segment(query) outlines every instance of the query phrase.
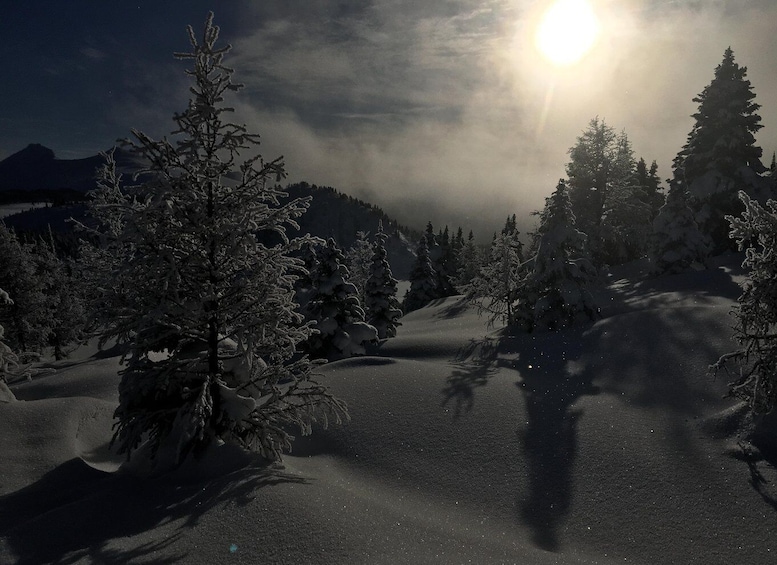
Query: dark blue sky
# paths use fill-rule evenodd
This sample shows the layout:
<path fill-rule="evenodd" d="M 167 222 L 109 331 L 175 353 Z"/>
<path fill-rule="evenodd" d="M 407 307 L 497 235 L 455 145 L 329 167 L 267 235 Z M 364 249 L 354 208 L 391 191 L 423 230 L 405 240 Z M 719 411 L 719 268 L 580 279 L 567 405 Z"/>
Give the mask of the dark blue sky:
<path fill-rule="evenodd" d="M 0 24 L 4 55 L 10 67 L 12 80 L 6 82 L 0 94 L 0 152 L 7 155 L 31 142 L 41 143 L 54 149 L 59 157 L 66 158 L 90 155 L 109 146 L 115 138 L 126 135 L 131 127 L 141 126 L 131 120 L 139 117 L 126 112 L 127 107 L 144 106 L 150 109 L 162 106 L 166 109 L 181 108 L 186 100 L 171 100 L 171 81 L 177 81 L 184 67 L 173 59 L 172 53 L 187 48 L 186 23 L 200 24 L 210 8 L 219 10 L 219 22 L 226 35 L 239 30 L 240 6 L 249 2 L 210 2 L 191 0 L 184 2 L 118 2 L 30 0 L 4 8 Z"/>
<path fill-rule="evenodd" d="M 236 68 L 236 80 L 247 85 L 234 101 L 238 120 L 262 136 L 265 157 L 285 156 L 291 179 L 329 185 L 374 202 L 410 221 L 461 224 L 486 235 L 513 213 L 525 218 L 552 192 L 568 158 L 567 151 L 594 115 L 628 134 L 637 155 L 657 162 L 664 178 L 692 126 L 693 98 L 709 83 L 726 47 L 732 45 L 738 62 L 748 67 L 765 126 L 758 137 L 767 161 L 777 146 L 777 3 L 772 0 L 589 0 L 603 28 L 594 49 L 575 66 L 557 69 L 538 53 L 532 41 L 540 16 L 553 0 L 228 0 L 147 1 L 25 0 L 2 9 L 0 32 L 7 73 L 0 94 L 0 159 L 34 142 L 49 146 L 61 159 L 95 155 L 135 127 L 157 138 L 170 132 L 173 112 L 185 108 L 187 96 L 186 64 L 173 58 L 173 51 L 188 50 L 187 23 L 199 32 L 209 10 L 214 10 L 223 40 L 235 46 L 226 63 Z"/>

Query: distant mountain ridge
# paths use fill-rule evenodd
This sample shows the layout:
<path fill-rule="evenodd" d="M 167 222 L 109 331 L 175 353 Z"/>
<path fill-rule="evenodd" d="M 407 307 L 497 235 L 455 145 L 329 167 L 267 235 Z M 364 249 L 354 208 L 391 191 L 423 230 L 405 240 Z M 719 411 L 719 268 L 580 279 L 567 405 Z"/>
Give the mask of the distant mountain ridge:
<path fill-rule="evenodd" d="M 4 202 L 19 201 L 33 197 L 43 200 L 55 201 L 80 200 L 89 191 L 96 188 L 95 170 L 104 163 L 104 159 L 100 154 L 80 159 L 57 159 L 51 149 L 39 144 L 31 144 L 20 151 L 11 155 L 0 162 L 0 193 Z M 119 170 L 127 169 L 137 166 L 137 162 L 129 152 L 117 148 L 114 154 Z"/>
<path fill-rule="evenodd" d="M 4 221 L 9 226 L 21 231 L 45 231 L 49 228 L 59 233 L 72 231 L 72 224 L 66 221 L 71 217 L 84 219 L 86 193 L 96 187 L 95 170 L 105 162 L 101 155 L 73 160 L 56 159 L 53 151 L 39 144 L 32 144 L 0 162 L 0 203 L 21 202 L 53 202 L 55 206 L 33 209 L 6 217 Z M 387 250 L 395 277 L 407 280 L 414 257 L 414 243 L 420 236 L 420 232 L 401 225 L 378 207 L 346 195 L 330 187 L 321 187 L 303 182 L 286 186 L 291 198 L 312 197 L 309 211 L 300 218 L 300 232 L 324 238 L 332 237 L 344 251 L 356 241 L 358 231 L 375 235 L 380 221 L 388 235 Z M 114 154 L 119 170 L 127 174 L 141 166 L 129 152 L 117 149 Z"/>

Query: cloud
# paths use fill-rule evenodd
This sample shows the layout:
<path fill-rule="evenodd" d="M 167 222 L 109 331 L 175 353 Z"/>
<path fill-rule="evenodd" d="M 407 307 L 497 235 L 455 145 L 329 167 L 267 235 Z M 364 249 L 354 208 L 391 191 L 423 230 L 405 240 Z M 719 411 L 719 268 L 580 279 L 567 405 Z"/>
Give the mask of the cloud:
<path fill-rule="evenodd" d="M 442 14 L 410 4 L 406 7 L 389 2 L 376 4 L 356 13 L 346 10 L 342 16 L 297 18 L 293 10 L 264 23 L 251 33 L 235 41 L 234 65 L 241 69 L 241 78 L 258 100 L 269 106 L 292 103 L 305 118 L 329 127 L 338 120 L 327 120 L 325 116 L 391 114 L 398 118 L 416 119 L 419 112 L 436 113 L 443 107 L 453 114 L 477 83 L 477 62 L 493 31 L 478 21 L 478 16 L 489 12 L 481 7 L 450 15 Z"/>
<path fill-rule="evenodd" d="M 104 60 L 108 58 L 108 54 L 101 50 L 90 46 L 85 46 L 87 47 L 83 47 L 79 50 L 81 54 L 89 59 L 96 61 L 100 61 Z"/>
<path fill-rule="evenodd" d="M 499 10 L 506 2 L 459 2 L 454 11 L 441 5 L 382 3 L 337 17 L 296 20 L 276 11 L 274 20 L 264 21 L 260 28 L 234 42 L 236 56 L 229 62 L 239 70 L 238 79 L 247 84 L 241 112 L 263 126 L 266 140 L 289 147 L 285 150 L 291 169 L 296 158 L 298 175 L 311 182 L 330 185 L 377 202 L 418 225 L 431 219 L 437 224 L 459 222 L 485 233 L 495 221 L 503 223 L 507 211 L 528 213 L 543 204 L 542 195 L 552 189 L 561 171 L 549 181 L 538 167 L 546 165 L 542 146 L 528 136 L 524 120 L 512 101 L 506 100 L 499 78 L 489 67 L 500 38 Z"/>

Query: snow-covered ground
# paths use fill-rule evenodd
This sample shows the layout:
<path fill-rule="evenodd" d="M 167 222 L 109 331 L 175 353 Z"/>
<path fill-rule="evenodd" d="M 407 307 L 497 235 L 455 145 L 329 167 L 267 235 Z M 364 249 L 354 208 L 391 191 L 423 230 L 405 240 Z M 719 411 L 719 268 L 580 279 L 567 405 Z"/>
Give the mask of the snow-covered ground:
<path fill-rule="evenodd" d="M 777 562 L 777 471 L 766 460 L 743 456 L 735 434 L 742 412 L 735 401 L 723 398 L 727 382 L 708 376 L 707 366 L 732 347 L 729 312 L 739 292 L 736 259 L 711 270 L 641 281 L 639 264 L 609 274 L 602 320 L 558 333 L 514 334 L 490 327 L 458 298 L 445 299 L 406 316 L 397 336 L 371 355 L 327 364 L 322 379 L 350 405 L 351 421 L 299 440 L 280 466 L 266 466 L 224 449 L 195 471 L 146 481 L 115 472 L 119 462 L 106 450 L 116 400 L 118 359 L 82 353 L 74 360 L 52 364 L 56 371 L 11 387 L 21 401 L 0 407 L 0 563 L 53 563 L 508 563 L 765 564 Z"/>

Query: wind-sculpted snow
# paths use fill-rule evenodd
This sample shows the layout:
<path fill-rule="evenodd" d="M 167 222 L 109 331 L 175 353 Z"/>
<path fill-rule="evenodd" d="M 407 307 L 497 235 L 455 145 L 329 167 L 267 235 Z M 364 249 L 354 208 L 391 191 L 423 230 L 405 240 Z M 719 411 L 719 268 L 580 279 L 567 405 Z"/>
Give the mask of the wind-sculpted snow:
<path fill-rule="evenodd" d="M 724 397 L 727 382 L 707 376 L 708 365 L 730 346 L 730 310 L 736 295 L 736 257 L 726 267 L 656 279 L 639 279 L 638 269 L 610 272 L 603 318 L 558 332 L 525 333 L 490 327 L 458 297 L 441 300 L 404 317 L 397 335 L 366 355 L 323 365 L 320 380 L 348 403 L 351 421 L 295 440 L 292 452 L 276 467 L 226 449 L 210 454 L 201 466 L 189 465 L 179 474 L 150 480 L 111 472 L 101 445 L 110 437 L 108 407 L 117 403 L 104 395 L 103 381 L 118 382 L 106 361 L 90 357 L 30 383 L 11 386 L 22 401 L 0 407 L 0 485 L 0 563 L 362 563 L 691 564 L 771 563 L 777 550 L 777 475 L 769 452 L 741 442 L 738 433 L 745 419 L 739 404 Z M 98 397 L 85 398 L 90 380 Z"/>

